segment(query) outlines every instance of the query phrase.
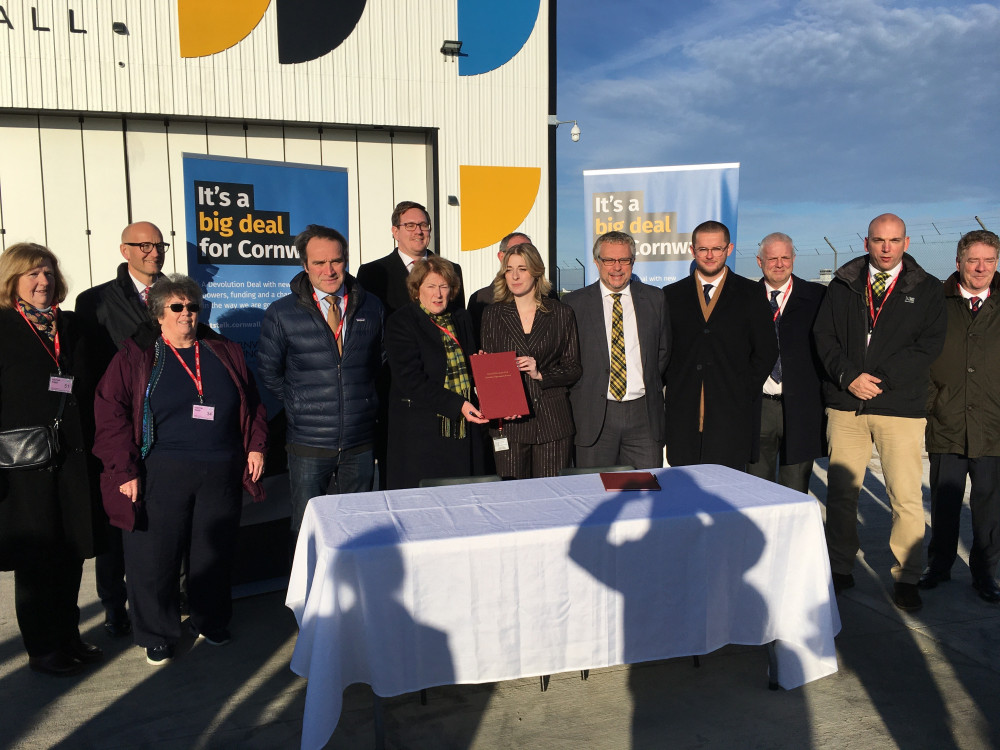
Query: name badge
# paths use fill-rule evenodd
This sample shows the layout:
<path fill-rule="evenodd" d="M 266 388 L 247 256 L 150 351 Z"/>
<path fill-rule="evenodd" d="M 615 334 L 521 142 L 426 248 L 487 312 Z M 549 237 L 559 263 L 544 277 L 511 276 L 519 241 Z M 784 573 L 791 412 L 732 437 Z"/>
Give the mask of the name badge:
<path fill-rule="evenodd" d="M 200 404 L 194 404 L 192 410 L 192 418 L 207 421 L 214 421 L 215 407 L 210 405 Z"/>
<path fill-rule="evenodd" d="M 48 389 L 50 392 L 65 393 L 72 393 L 73 376 L 67 376 L 51 375 L 49 381 L 49 385 Z"/>
<path fill-rule="evenodd" d="M 508 438 L 505 437 L 493 438 L 493 444 L 495 452 L 500 452 L 508 450 L 509 448 Z"/>

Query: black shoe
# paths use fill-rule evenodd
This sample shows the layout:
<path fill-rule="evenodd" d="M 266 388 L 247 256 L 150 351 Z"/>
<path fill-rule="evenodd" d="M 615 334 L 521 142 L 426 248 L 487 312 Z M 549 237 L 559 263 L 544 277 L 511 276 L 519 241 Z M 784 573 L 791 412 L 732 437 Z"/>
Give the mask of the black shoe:
<path fill-rule="evenodd" d="M 928 567 L 921 576 L 917 585 L 919 589 L 927 590 L 935 588 L 940 583 L 951 581 L 950 571 L 934 571 L 932 568 Z"/>
<path fill-rule="evenodd" d="M 985 578 L 983 579 L 973 579 L 973 586 L 978 593 L 979 597 L 985 601 L 991 603 L 995 603 L 1000 602 L 1000 588 L 992 578 Z"/>
<path fill-rule="evenodd" d="M 231 639 L 230 632 L 226 629 L 222 629 L 210 633 L 206 632 L 200 632 L 193 623 L 189 619 L 189 628 L 196 640 L 204 640 L 209 644 L 215 646 L 220 646 L 228 644 Z"/>
<path fill-rule="evenodd" d="M 125 608 L 113 610 L 107 610 L 106 613 L 104 627 L 108 635 L 113 638 L 120 638 L 129 635 L 132 631 L 131 623 Z"/>
<path fill-rule="evenodd" d="M 832 575 L 835 593 L 839 595 L 843 591 L 855 587 L 855 581 L 852 573 L 842 574 L 833 572 Z"/>
<path fill-rule="evenodd" d="M 149 664 L 155 666 L 160 666 L 169 663 L 173 657 L 173 647 L 167 644 L 162 645 L 146 649 L 146 659 Z"/>
<path fill-rule="evenodd" d="M 84 642 L 78 634 L 61 650 L 66 655 L 76 659 L 85 664 L 89 664 L 96 663 L 102 660 L 104 655 L 102 650 L 98 646 Z"/>
<path fill-rule="evenodd" d="M 899 609 L 906 611 L 916 611 L 922 608 L 922 602 L 916 584 L 897 582 L 894 585 L 893 602 Z"/>
<path fill-rule="evenodd" d="M 60 677 L 73 675 L 82 671 L 86 665 L 77 659 L 62 652 L 56 651 L 43 656 L 29 656 L 29 668 L 37 672 Z"/>

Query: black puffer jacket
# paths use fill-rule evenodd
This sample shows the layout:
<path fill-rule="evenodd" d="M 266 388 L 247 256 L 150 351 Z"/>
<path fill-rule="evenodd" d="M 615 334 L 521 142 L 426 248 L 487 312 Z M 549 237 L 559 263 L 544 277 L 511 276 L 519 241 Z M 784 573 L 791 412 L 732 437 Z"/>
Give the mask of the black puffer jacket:
<path fill-rule="evenodd" d="M 930 365 L 940 353 L 944 343 L 947 321 L 941 282 L 925 272 L 911 256 L 903 255 L 901 270 L 894 288 L 883 303 L 870 343 L 866 343 L 869 317 L 866 296 L 869 255 L 850 260 L 837 270 L 821 305 L 813 331 L 817 349 L 826 371 L 823 393 L 826 406 L 839 410 L 890 416 L 917 418 L 925 418 Z M 881 394 L 867 401 L 861 401 L 848 391 L 848 387 L 863 372 L 881 379 Z"/>
<path fill-rule="evenodd" d="M 291 294 L 272 303 L 265 314 L 258 349 L 258 372 L 264 385 L 284 403 L 287 420 L 287 443 L 332 450 L 346 450 L 374 441 L 378 404 L 374 382 L 384 362 L 383 338 L 384 312 L 381 302 L 363 289 L 351 275 L 346 276 L 347 307 L 345 318 L 346 335 L 343 356 L 338 354 L 333 334 L 317 307 L 307 274 L 303 270 L 290 282 Z"/>

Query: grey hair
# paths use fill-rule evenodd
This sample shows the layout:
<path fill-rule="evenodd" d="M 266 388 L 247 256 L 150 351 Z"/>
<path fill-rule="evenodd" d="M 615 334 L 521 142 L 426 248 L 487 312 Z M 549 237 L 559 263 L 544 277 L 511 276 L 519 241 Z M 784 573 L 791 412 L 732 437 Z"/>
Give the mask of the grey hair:
<path fill-rule="evenodd" d="M 796 253 L 795 246 L 791 237 L 784 233 L 780 232 L 773 232 L 764 237 L 760 242 L 757 257 L 763 260 L 763 253 L 767 246 L 773 242 L 779 241 L 787 243 L 791 247 L 793 257 Z"/>
<path fill-rule="evenodd" d="M 599 258 L 601 244 L 619 244 L 626 245 L 629 249 L 631 257 L 634 259 L 636 254 L 635 240 L 630 234 L 619 231 L 609 231 L 597 237 L 593 246 L 593 257 L 595 261 Z"/>
<path fill-rule="evenodd" d="M 532 243 L 531 237 L 523 232 L 518 231 L 516 232 L 512 232 L 501 239 L 499 244 L 498 251 L 500 253 L 504 253 L 507 249 L 511 240 L 512 240 L 516 237 L 524 237 L 528 245 Z"/>
<path fill-rule="evenodd" d="M 157 320 L 163 315 L 166 304 L 172 297 L 186 298 L 190 301 L 201 305 L 203 300 L 201 287 L 195 280 L 188 276 L 181 274 L 171 274 L 163 277 L 151 287 L 148 297 L 148 307 L 151 315 Z"/>

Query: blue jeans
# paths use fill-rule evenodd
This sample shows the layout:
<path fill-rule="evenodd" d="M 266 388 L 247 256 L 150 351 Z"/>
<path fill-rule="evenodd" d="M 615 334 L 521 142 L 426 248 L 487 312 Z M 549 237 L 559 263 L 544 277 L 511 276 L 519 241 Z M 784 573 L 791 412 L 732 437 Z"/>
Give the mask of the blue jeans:
<path fill-rule="evenodd" d="M 305 457 L 287 453 L 292 510 L 290 530 L 297 536 L 307 503 L 311 498 L 323 495 L 371 491 L 374 473 L 374 452 L 370 449 L 362 452 L 343 452 L 333 457 Z"/>

